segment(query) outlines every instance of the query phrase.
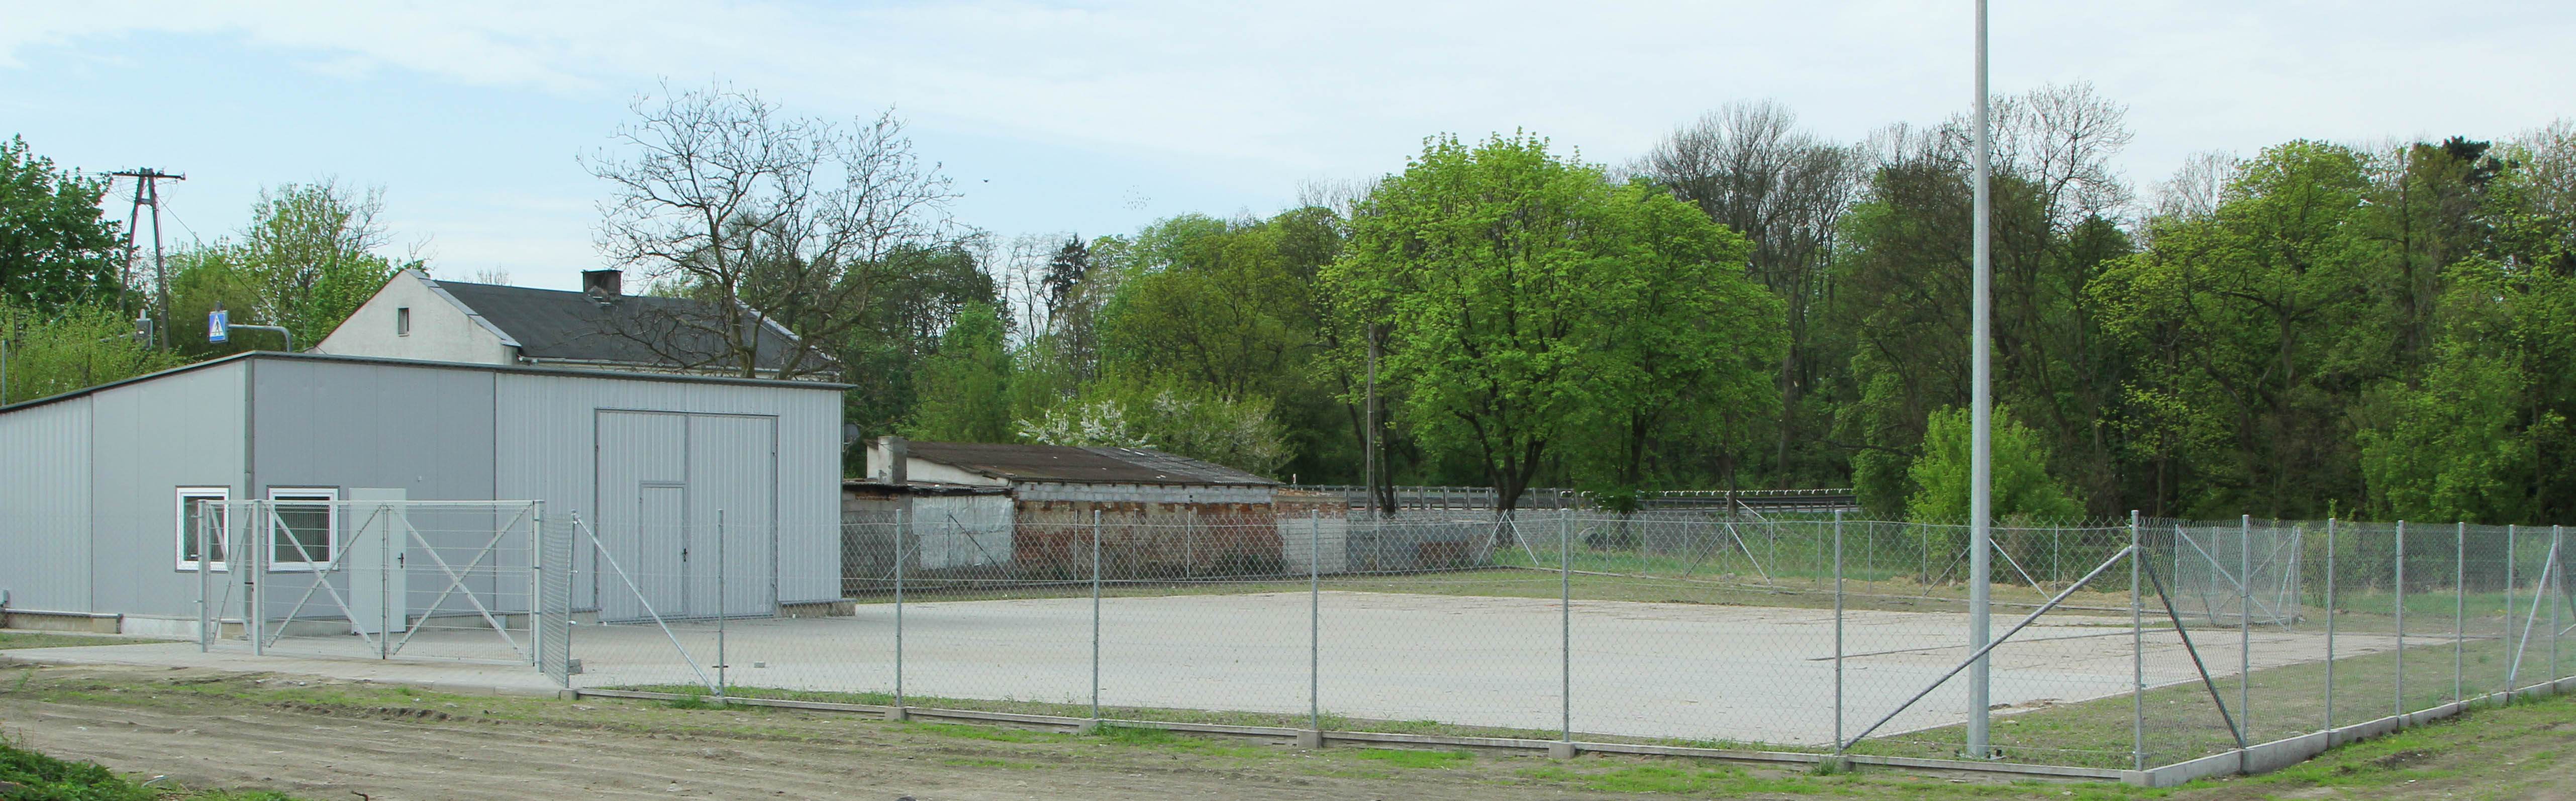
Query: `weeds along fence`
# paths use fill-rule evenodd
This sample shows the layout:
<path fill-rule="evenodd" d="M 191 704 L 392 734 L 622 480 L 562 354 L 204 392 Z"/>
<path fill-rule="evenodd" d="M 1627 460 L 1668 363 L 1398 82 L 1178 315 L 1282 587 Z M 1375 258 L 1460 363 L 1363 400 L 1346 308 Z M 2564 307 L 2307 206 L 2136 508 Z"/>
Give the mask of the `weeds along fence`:
<path fill-rule="evenodd" d="M 1066 503 L 1011 517 L 853 515 L 837 531 L 728 531 L 712 520 L 661 534 L 596 530 L 580 521 L 555 546 L 566 549 L 565 665 L 549 666 L 569 687 L 1263 729 L 1581 743 L 1593 749 L 1716 748 L 1769 752 L 1782 759 L 2000 762 L 2076 775 L 2155 781 L 2260 767 L 2269 756 L 2535 688 L 2568 676 L 2559 648 L 2569 624 L 2559 528 L 2325 521 L 2131 519 L 2084 526 L 1998 526 L 1992 531 L 1990 644 L 1972 643 L 1967 527 L 1784 514 L 1419 511 L 1383 517 L 1337 505 L 1172 521 L 1122 506 Z M 837 537 L 839 564 L 738 565 L 744 537 Z M 684 560 L 644 553 L 638 541 L 700 543 Z M 783 586 L 839 586 L 837 598 L 783 596 Z"/>

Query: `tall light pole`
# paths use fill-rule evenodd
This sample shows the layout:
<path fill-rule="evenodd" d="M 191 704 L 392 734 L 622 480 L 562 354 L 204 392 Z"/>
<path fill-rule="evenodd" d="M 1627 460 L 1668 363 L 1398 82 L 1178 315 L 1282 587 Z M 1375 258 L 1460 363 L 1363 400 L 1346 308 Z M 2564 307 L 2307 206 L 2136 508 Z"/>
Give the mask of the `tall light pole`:
<path fill-rule="evenodd" d="M 1975 132 L 1974 139 L 1972 325 L 1972 424 L 1970 524 L 1969 647 L 1974 651 L 1988 644 L 1990 636 L 1991 485 L 1991 437 L 1992 413 L 1990 346 L 1991 315 L 1990 188 L 1987 0 L 1975 0 Z M 1979 760 L 1990 758 L 1989 659 L 1980 655 L 1970 666 L 1966 757 Z"/>

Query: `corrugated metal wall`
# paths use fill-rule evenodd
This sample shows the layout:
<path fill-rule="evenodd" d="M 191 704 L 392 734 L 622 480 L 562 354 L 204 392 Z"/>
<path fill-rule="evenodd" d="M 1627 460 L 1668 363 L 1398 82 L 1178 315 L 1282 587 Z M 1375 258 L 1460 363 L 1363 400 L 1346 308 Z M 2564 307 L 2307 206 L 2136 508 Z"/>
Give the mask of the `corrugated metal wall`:
<path fill-rule="evenodd" d="M 0 554 L 0 590 L 7 590 L 10 608 L 45 611 L 91 612 L 88 570 L 83 569 L 91 559 L 91 420 L 91 399 L 79 398 L 0 415 L 0 479 L 0 543 L 6 543 L 5 554 Z"/>
<path fill-rule="evenodd" d="M 263 498 L 275 487 L 336 487 L 344 500 L 354 488 L 400 489 L 412 500 L 494 500 L 492 383 L 496 374 L 486 371 L 314 360 L 263 359 L 251 367 L 252 497 Z M 512 612 L 525 608 L 525 582 L 508 571 L 528 568 L 527 542 L 507 537 L 485 562 L 497 570 L 470 578 L 466 587 Z M 506 521 L 475 521 L 450 514 L 416 521 L 420 535 L 443 554 L 476 553 Z M 311 573 L 278 573 L 268 577 L 267 592 L 272 614 L 286 615 L 309 584 Z M 408 589 L 411 608 L 426 608 L 449 583 L 424 577 Z M 341 537 L 350 538 L 361 520 L 343 520 Z M 316 604 L 307 602 L 304 614 L 312 614 Z M 334 585 L 346 592 L 345 576 Z"/>
<path fill-rule="evenodd" d="M 249 362 L 235 362 L 101 390 L 87 397 L 92 409 L 93 499 L 90 607 L 93 611 L 194 618 L 199 585 L 197 573 L 176 570 L 177 486 L 227 486 L 236 498 L 245 497 L 243 409 Z"/>
<path fill-rule="evenodd" d="M 776 418 L 774 474 L 766 481 L 740 480 L 690 500 L 689 518 L 711 517 L 719 504 L 726 509 L 730 533 L 738 510 L 756 510 L 763 500 L 771 506 L 778 548 L 764 560 L 777 569 L 776 599 L 784 604 L 839 599 L 839 442 L 840 394 L 836 389 L 641 380 L 619 378 L 503 373 L 496 376 L 495 436 L 498 492 L 505 496 L 547 500 L 549 515 L 581 514 L 607 540 L 619 536 L 596 524 L 612 513 L 595 477 L 601 468 L 600 419 L 619 410 Z M 709 441 L 737 441 L 760 438 L 759 423 L 715 421 L 696 424 Z M 744 581 L 750 588 L 727 587 L 726 611 L 772 595 L 765 581 Z M 743 477 L 757 465 L 694 464 L 698 475 Z M 597 608 L 599 583 L 575 587 L 576 608 Z M 588 548 L 583 547 L 577 568 L 596 582 L 603 582 Z M 754 459 L 753 450 L 739 448 L 710 452 L 710 458 Z M 767 543 L 744 545 L 756 553 Z"/>
<path fill-rule="evenodd" d="M 0 484 L 0 533 L 10 547 L 0 560 L 0 584 L 14 609 L 194 617 L 198 577 L 176 570 L 177 486 L 224 486 L 234 499 L 261 497 L 273 486 L 400 488 L 416 500 L 544 499 L 550 517 L 598 510 L 596 423 L 603 409 L 688 412 L 693 436 L 714 444 L 683 468 L 700 475 L 705 512 L 727 509 L 730 553 L 748 555 L 742 571 L 729 571 L 727 610 L 839 598 L 839 393 L 838 389 L 711 383 L 268 357 L 212 365 L 0 415 L 0 451 L 10 458 Z M 301 591 L 290 573 L 270 582 L 272 599 Z M 575 587 L 577 606 L 596 606 L 591 586 Z M 523 542 L 507 555 L 506 568 L 526 565 Z M 597 576 L 584 548 L 583 574 Z M 773 586 L 766 573 L 784 565 Z"/>

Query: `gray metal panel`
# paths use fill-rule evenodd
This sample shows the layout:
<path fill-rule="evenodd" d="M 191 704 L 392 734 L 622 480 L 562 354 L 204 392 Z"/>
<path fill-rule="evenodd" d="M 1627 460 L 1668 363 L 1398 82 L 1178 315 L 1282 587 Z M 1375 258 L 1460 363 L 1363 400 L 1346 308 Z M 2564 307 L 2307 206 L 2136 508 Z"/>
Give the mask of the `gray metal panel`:
<path fill-rule="evenodd" d="M 565 516 L 578 511 L 585 521 L 595 521 L 603 501 L 596 485 L 598 450 L 594 425 L 600 409 L 776 417 L 777 465 L 775 476 L 779 600 L 790 603 L 839 597 L 840 387 L 770 383 L 757 384 L 639 379 L 604 373 L 595 376 L 504 372 L 496 376 L 496 491 L 503 496 L 546 500 L 548 515 Z M 577 569 L 593 579 L 601 580 L 589 546 L 577 546 Z M 575 608 L 598 607 L 590 581 L 575 587 Z"/>
<path fill-rule="evenodd" d="M 0 558 L 0 589 L 8 592 L 8 606 L 31 611 L 93 612 L 89 582 L 92 468 L 91 400 L 84 398 L 0 415 L 0 479 L 0 542 L 8 543 L 6 558 Z"/>
<path fill-rule="evenodd" d="M 631 620 L 644 618 L 646 609 L 667 617 L 688 616 L 686 590 L 689 568 L 685 555 L 689 543 L 691 522 L 688 504 L 688 415 L 668 412 L 598 411 L 594 416 L 597 509 L 585 518 L 607 547 L 616 569 L 597 578 L 610 588 L 601 610 L 606 620 Z"/>
<path fill-rule="evenodd" d="M 375 487 L 404 489 L 415 500 L 491 500 L 493 489 L 493 373 L 359 363 L 277 360 L 260 363 L 254 389 L 254 474 L 263 486 Z"/>
<path fill-rule="evenodd" d="M 377 362 L 281 359 L 260 361 L 252 376 L 252 497 L 265 497 L 275 487 L 328 487 L 343 490 L 360 487 L 401 489 L 413 500 L 493 500 L 492 373 Z M 301 595 L 310 582 L 310 573 L 288 572 L 268 576 L 267 597 L 282 605 Z M 438 548 L 473 548 L 489 536 L 490 528 L 441 532 L 434 526 L 422 533 Z M 525 542 L 504 543 L 494 559 L 503 568 L 526 568 Z M 468 588 L 491 593 L 497 589 L 497 577 L 485 575 Z M 426 604 L 439 587 L 413 587 L 415 603 Z M 362 521 L 342 520 L 343 538 Z M 513 598 L 506 606 L 523 611 L 527 601 Z"/>
<path fill-rule="evenodd" d="M 689 457 L 691 510 L 706 527 L 721 524 L 721 551 L 706 555 L 719 569 L 693 571 L 692 612 L 697 615 L 764 616 L 775 612 L 771 581 L 778 566 L 770 551 L 778 531 L 773 527 L 780 486 L 776 479 L 776 418 L 765 416 L 697 415 L 689 417 Z M 715 538 L 709 536 L 701 541 L 716 544 Z M 720 571 L 724 581 L 714 580 Z"/>
<path fill-rule="evenodd" d="M 249 362 L 243 361 L 109 388 L 90 394 L 92 518 L 88 564 L 59 566 L 65 570 L 88 569 L 93 611 L 194 618 L 199 585 L 196 573 L 176 571 L 177 486 L 228 486 L 234 498 L 243 498 L 244 398 Z"/>

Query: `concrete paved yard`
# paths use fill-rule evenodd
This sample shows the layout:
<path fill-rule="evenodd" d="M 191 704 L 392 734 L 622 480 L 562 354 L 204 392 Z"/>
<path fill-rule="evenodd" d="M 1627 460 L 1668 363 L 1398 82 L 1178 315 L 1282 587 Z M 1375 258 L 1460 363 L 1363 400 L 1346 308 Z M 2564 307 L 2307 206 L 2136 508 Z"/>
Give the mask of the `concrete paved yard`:
<path fill-rule="evenodd" d="M 1571 614 L 1572 726 L 1583 733 L 1820 745 L 1833 737 L 1833 617 L 1827 610 L 1577 600 Z M 1321 595 L 1320 705 L 1328 715 L 1539 729 L 1558 727 L 1566 629 L 1557 601 L 1542 599 L 1328 591 Z M 1305 593 L 1112 598 L 1101 601 L 1099 699 L 1105 705 L 1303 713 L 1308 709 L 1310 601 Z M 895 608 L 867 603 L 853 617 L 730 621 L 722 627 L 699 621 L 673 627 L 688 662 L 657 625 L 577 626 L 573 651 L 584 667 L 577 687 L 697 682 L 690 661 L 738 686 L 837 691 L 886 691 L 895 688 Z M 904 684 L 912 695 L 1082 703 L 1091 701 L 1092 600 L 1056 599 L 907 603 L 903 611 Z M 1992 702 L 2029 709 L 2123 693 L 2133 662 L 2127 618 L 2057 614 L 1996 651 Z M 1853 610 L 1845 623 L 1846 731 L 1855 734 L 1964 658 L 1965 614 Z M 233 653 L 199 654 L 193 644 L 63 648 L 16 652 L 23 659 L 199 665 L 542 691 L 551 685 L 532 668 L 435 662 L 259 658 Z M 2253 666 L 2259 669 L 2323 659 L 2323 636 L 2274 630 L 2254 635 Z M 2150 686 L 2198 680 L 2177 638 L 2168 631 L 2146 635 L 2144 665 Z M 1964 691 L 1955 680 L 1892 723 L 1883 733 L 1952 725 L 1963 719 Z M 414 646 L 423 654 L 510 656 L 488 632 L 424 632 Z M 354 637 L 285 641 L 280 652 L 359 655 Z M 2391 637 L 2344 634 L 2337 655 L 2357 656 L 2393 648 Z M 2234 675 L 2235 638 L 2223 643 L 2227 659 L 2210 659 L 2213 675 Z M 1998 616 L 1997 633 L 2019 617 Z"/>

